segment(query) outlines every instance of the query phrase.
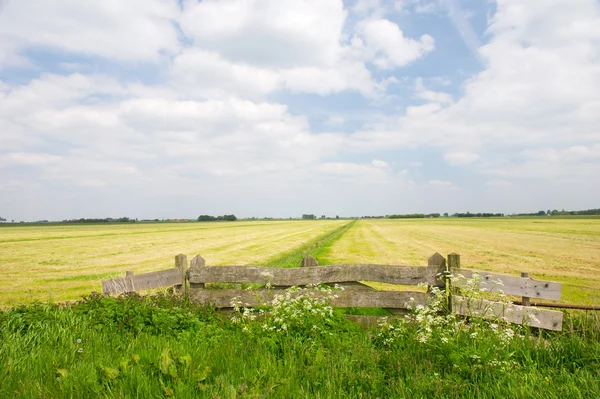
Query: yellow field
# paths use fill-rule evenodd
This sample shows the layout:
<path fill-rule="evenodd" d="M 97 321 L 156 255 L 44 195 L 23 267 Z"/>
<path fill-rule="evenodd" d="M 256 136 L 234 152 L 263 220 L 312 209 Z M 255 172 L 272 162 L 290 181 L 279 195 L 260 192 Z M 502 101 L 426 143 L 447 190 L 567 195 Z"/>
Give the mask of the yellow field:
<path fill-rule="evenodd" d="M 36 300 L 56 300 L 73 299 L 95 291 L 101 291 L 100 280 L 115 276 L 122 276 L 126 270 L 133 270 L 137 273 L 165 269 L 173 265 L 175 255 L 182 252 L 190 257 L 200 253 L 210 265 L 261 263 L 283 252 L 289 251 L 316 237 L 335 229 L 348 221 L 270 221 L 266 222 L 186 223 L 129 224 L 125 225 L 77 225 L 0 227 L 0 306 L 12 305 Z"/>
<path fill-rule="evenodd" d="M 453 252 L 461 254 L 461 267 L 517 275 L 522 271 L 529 272 L 531 277 L 563 282 L 563 302 L 600 305 L 600 219 L 474 219 L 446 219 L 433 219 L 361 220 L 327 251 L 324 255 L 328 263 L 371 263 L 425 265 L 429 256 L 436 252 L 446 255 Z"/>
<path fill-rule="evenodd" d="M 127 269 L 137 273 L 164 269 L 170 267 L 176 254 L 183 253 L 190 257 L 200 253 L 210 265 L 239 264 L 265 264 L 268 260 L 295 249 L 318 237 L 335 230 L 349 221 L 272 221 L 212 223 L 159 223 L 155 224 L 26 226 L 0 228 L 0 306 L 19 304 L 36 300 L 58 300 L 73 299 L 100 289 L 100 280 L 116 276 L 122 276 Z M 462 267 L 516 275 L 523 271 L 529 272 L 532 277 L 563 282 L 563 302 L 600 305 L 600 219 L 535 219 L 430 219 L 360 220 L 329 247 L 316 249 L 321 264 L 344 263 L 375 263 L 425 265 L 429 256 L 436 252 L 446 255 L 454 251 L 461 255 Z"/>

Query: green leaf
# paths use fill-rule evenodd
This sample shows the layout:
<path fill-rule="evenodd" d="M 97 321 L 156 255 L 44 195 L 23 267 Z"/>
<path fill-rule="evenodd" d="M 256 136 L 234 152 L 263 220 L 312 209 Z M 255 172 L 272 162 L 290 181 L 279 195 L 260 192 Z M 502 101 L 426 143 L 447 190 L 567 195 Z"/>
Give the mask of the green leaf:
<path fill-rule="evenodd" d="M 174 365 L 174 361 L 171 357 L 169 348 L 165 348 L 162 352 L 159 361 L 159 368 L 161 372 L 162 373 L 166 375 L 170 375 L 170 368 Z"/>
<path fill-rule="evenodd" d="M 103 376 L 109 380 L 115 380 L 119 375 L 119 370 L 113 368 L 107 367 L 100 365 L 99 367 L 102 372 Z"/>
<path fill-rule="evenodd" d="M 187 367 L 191 364 L 192 358 L 190 354 L 186 354 L 182 356 L 179 359 L 180 364 L 184 365 L 183 366 Z"/>
<path fill-rule="evenodd" d="M 210 367 L 206 366 L 203 370 L 198 373 L 198 377 L 197 380 L 199 383 L 202 382 L 207 379 L 211 371 Z"/>
<path fill-rule="evenodd" d="M 70 373 L 69 372 L 67 369 L 57 368 L 59 369 L 56 369 L 57 376 L 65 378 L 68 377 Z"/>

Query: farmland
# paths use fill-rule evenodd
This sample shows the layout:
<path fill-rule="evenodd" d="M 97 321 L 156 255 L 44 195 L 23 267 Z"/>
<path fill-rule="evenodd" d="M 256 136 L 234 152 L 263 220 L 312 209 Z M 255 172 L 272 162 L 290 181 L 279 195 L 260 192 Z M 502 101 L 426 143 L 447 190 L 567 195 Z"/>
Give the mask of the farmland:
<path fill-rule="evenodd" d="M 189 302 L 184 295 L 147 297 L 127 296 L 116 298 L 90 296 L 70 305 L 37 303 L 0 310 L 0 397 L 30 398 L 55 397 L 277 398 L 454 397 L 531 397 L 535 398 L 596 397 L 600 396 L 600 321 L 595 313 L 566 313 L 563 332 L 530 329 L 491 320 L 455 318 L 452 314 L 443 315 L 438 308 L 414 310 L 423 314 L 410 322 L 399 319 L 364 331 L 344 317 L 342 308 L 320 313 L 328 305 L 313 301 L 281 303 L 280 315 L 245 319 L 238 312 L 236 321 L 207 307 Z M 7 227 L 0 229 L 0 252 L 2 299 L 4 307 L 37 299 L 71 299 L 99 289 L 99 280 L 131 269 L 140 272 L 170 267 L 175 253 L 202 254 L 210 265 L 259 264 L 277 267 L 295 267 L 306 252 L 314 254 L 321 264 L 359 262 L 421 264 L 434 252 L 462 254 L 462 266 L 515 274 L 525 269 L 534 275 L 590 287 L 583 295 L 573 284 L 567 301 L 597 303 L 598 219 L 448 220 L 366 220 L 105 225 L 101 226 L 47 226 Z"/>
<path fill-rule="evenodd" d="M 191 255 L 200 254 L 212 265 L 235 264 L 275 264 L 283 253 L 297 248 L 348 223 L 348 221 L 304 221 L 274 222 L 200 223 L 171 223 L 79 226 L 67 225 L 50 226 L 0 227 L 0 306 L 50 299 L 57 300 L 74 299 L 94 291 L 100 291 L 100 280 L 122 274 L 127 269 L 138 273 L 172 267 L 174 256 L 180 252 Z"/>
<path fill-rule="evenodd" d="M 320 257 L 325 263 L 347 263 L 351 262 L 422 265 L 433 252 L 439 252 L 444 255 L 454 252 L 461 254 L 461 267 L 507 274 L 519 275 L 522 271 L 529 272 L 531 277 L 563 283 L 563 302 L 596 305 L 600 304 L 600 219 L 548 219 L 544 218 L 522 219 L 451 219 L 361 220 L 332 246 L 324 250 Z"/>
<path fill-rule="evenodd" d="M 137 273 L 167 268 L 172 265 L 174 255 L 181 252 L 190 256 L 201 254 L 210 265 L 249 264 L 290 267 L 298 265 L 297 258 L 289 264 L 278 264 L 286 256 L 350 223 L 342 220 L 320 221 L 275 221 L 219 223 L 172 223 L 74 226 L 70 225 L 1 227 L 0 235 L 0 306 L 50 299 L 58 300 L 73 299 L 99 289 L 101 279 L 122 275 L 126 269 Z M 535 277 L 564 283 L 563 300 L 570 303 L 600 304 L 600 219 L 575 218 L 571 219 L 451 219 L 360 220 L 331 243 L 311 250 L 322 264 L 343 263 L 371 263 L 424 265 L 433 252 L 445 254 L 456 252 L 461 254 L 463 267 L 517 275 L 523 270 Z"/>

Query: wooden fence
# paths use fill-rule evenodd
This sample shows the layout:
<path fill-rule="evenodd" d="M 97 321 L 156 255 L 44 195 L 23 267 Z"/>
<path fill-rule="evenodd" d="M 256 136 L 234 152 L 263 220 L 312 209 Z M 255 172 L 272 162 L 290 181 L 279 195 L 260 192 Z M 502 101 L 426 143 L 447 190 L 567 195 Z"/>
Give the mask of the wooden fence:
<path fill-rule="evenodd" d="M 447 260 L 437 252 L 429 258 L 427 266 L 410 266 L 367 264 L 349 264 L 321 266 L 309 254 L 302 262 L 302 267 L 285 269 L 253 266 L 229 266 L 207 267 L 203 258 L 198 255 L 193 258 L 188 269 L 186 255 L 177 255 L 174 269 L 136 275 L 129 271 L 125 277 L 102 281 L 103 294 L 114 294 L 144 290 L 154 288 L 175 286 L 185 292 L 189 281 L 189 299 L 198 303 L 209 304 L 221 309 L 231 308 L 231 302 L 234 297 L 248 307 L 266 303 L 270 300 L 269 289 L 279 290 L 294 286 L 304 286 L 320 284 L 338 284 L 344 287 L 331 304 L 338 307 L 369 308 L 383 308 L 394 314 L 406 314 L 408 305 L 426 305 L 429 294 L 421 291 L 385 291 L 375 290 L 362 282 L 376 282 L 397 285 L 416 285 L 422 283 L 446 290 L 449 308 L 454 312 L 465 316 L 500 317 L 510 322 L 552 330 L 561 330 L 563 314 L 559 311 L 543 309 L 528 306 L 512 305 L 481 299 L 468 299 L 460 295 L 464 282 L 450 276 L 460 274 L 471 279 L 477 272 L 480 277 L 478 287 L 491 292 L 502 290 L 504 294 L 522 297 L 522 303 L 527 304 L 530 298 L 560 300 L 561 284 L 547 281 L 534 280 L 526 276 L 518 277 L 460 268 L 460 255 L 449 254 Z M 205 285 L 218 283 L 251 284 L 269 284 L 270 288 L 260 288 L 251 291 L 240 289 L 207 289 Z M 361 321 L 370 318 L 366 315 Z"/>

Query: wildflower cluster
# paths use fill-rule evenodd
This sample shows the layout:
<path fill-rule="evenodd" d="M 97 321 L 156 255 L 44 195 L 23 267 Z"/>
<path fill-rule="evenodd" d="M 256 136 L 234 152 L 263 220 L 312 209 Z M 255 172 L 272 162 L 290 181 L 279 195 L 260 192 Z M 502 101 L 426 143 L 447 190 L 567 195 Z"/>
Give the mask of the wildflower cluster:
<path fill-rule="evenodd" d="M 260 321 L 259 329 L 264 332 L 289 333 L 308 335 L 320 333 L 326 333 L 328 329 L 337 323 L 339 316 L 332 306 L 331 301 L 337 298 L 337 292 L 344 289 L 337 285 L 333 287 L 321 285 L 317 285 L 304 288 L 292 287 L 288 289 L 283 293 L 273 295 L 271 300 L 267 303 L 255 308 L 245 307 L 236 297 L 232 302 L 232 306 L 236 315 L 232 318 L 233 323 L 241 325 L 244 331 L 248 331 L 257 324 L 252 322 L 256 320 Z"/>
<path fill-rule="evenodd" d="M 392 322 L 387 320 L 380 324 L 375 337 L 383 346 L 390 346 L 404 337 L 412 336 L 420 344 L 436 346 L 444 345 L 462 339 L 477 341 L 492 339 L 501 346 L 506 346 L 515 338 L 523 338 L 520 332 L 523 327 L 510 324 L 506 315 L 511 313 L 514 307 L 500 289 L 483 290 L 479 288 L 480 278 L 479 274 L 474 274 L 472 279 L 467 279 L 461 275 L 448 277 L 458 280 L 461 290 L 461 296 L 467 307 L 472 306 L 474 310 L 468 320 L 448 311 L 446 293 L 437 287 L 428 287 L 430 295 L 426 304 L 418 303 L 413 297 L 406 305 L 410 312 L 404 319 L 399 319 Z M 503 311 L 503 315 L 496 315 L 490 309 L 482 308 L 481 303 L 492 303 L 500 303 Z M 509 367 L 507 363 L 494 363 L 495 366 Z M 407 330 L 412 330 L 414 334 L 407 334 Z M 502 282 L 493 282 L 498 285 Z"/>

